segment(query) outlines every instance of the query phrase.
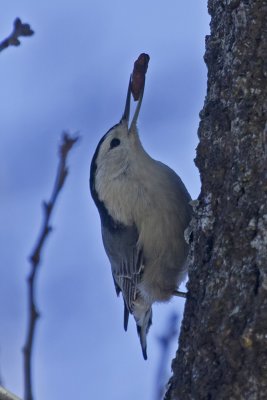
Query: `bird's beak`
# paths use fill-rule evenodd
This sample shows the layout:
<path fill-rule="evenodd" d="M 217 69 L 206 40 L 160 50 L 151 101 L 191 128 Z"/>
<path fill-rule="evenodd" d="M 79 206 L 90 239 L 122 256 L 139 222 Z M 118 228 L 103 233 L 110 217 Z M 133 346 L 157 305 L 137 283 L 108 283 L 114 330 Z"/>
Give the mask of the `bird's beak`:
<path fill-rule="evenodd" d="M 130 78 L 127 93 L 126 102 L 124 112 L 122 117 L 121 122 L 124 121 L 127 123 L 127 127 L 128 126 L 130 115 L 131 92 L 131 75 Z M 142 89 L 143 90 L 141 90 L 137 105 L 134 113 L 133 118 L 131 122 L 130 127 L 128 131 L 130 133 L 132 129 L 136 126 L 137 121 L 141 107 L 143 98 L 145 83 L 145 81 Z"/>
<path fill-rule="evenodd" d="M 130 78 L 127 93 L 126 102 L 124 112 L 122 116 L 122 117 L 121 121 L 125 121 L 127 123 L 127 127 L 128 125 L 130 113 L 131 94 L 131 75 Z"/>

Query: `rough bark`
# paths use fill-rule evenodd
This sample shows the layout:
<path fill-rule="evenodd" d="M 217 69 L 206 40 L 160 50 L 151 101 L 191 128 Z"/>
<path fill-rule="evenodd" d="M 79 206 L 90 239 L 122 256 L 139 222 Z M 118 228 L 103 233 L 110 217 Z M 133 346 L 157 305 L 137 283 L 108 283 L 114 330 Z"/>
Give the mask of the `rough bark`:
<path fill-rule="evenodd" d="M 211 18 L 211 34 L 207 37 L 205 59 L 208 69 L 207 95 L 203 109 L 198 133 L 200 141 L 197 149 L 196 164 L 200 172 L 202 186 L 192 223 L 193 230 L 190 257 L 188 294 L 176 358 L 172 363 L 173 373 L 165 399 L 253 400 L 267 399 L 267 138 L 267 0 L 209 0 L 208 7 Z"/>

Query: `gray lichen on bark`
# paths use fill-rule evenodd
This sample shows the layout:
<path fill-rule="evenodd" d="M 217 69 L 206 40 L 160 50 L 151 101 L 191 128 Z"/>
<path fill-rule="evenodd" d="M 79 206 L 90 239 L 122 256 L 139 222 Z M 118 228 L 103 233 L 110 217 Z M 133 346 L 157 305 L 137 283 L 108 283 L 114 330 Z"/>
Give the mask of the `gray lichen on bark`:
<path fill-rule="evenodd" d="M 172 366 L 173 373 L 165 399 L 170 400 L 176 399 L 247 400 L 267 399 L 267 0 L 209 0 L 208 7 L 211 18 L 211 33 L 206 39 L 205 61 L 208 68 L 207 94 L 203 109 L 200 114 L 199 143 L 195 161 L 200 173 L 202 187 L 191 224 L 193 231 L 189 259 L 190 263 L 188 288 L 189 293 L 185 308 L 177 354 Z"/>

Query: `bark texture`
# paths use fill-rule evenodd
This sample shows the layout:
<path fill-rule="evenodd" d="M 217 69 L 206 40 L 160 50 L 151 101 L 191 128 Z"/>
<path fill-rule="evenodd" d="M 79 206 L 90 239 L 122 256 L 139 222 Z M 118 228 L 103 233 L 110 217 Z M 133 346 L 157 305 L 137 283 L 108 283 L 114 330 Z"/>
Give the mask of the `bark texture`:
<path fill-rule="evenodd" d="M 250 400 L 267 399 L 267 138 L 267 0 L 209 0 L 208 7 L 211 18 L 211 34 L 206 39 L 206 50 L 205 59 L 208 69 L 208 83 L 206 100 L 200 115 L 201 119 L 198 133 L 200 141 L 197 150 L 196 164 L 200 172 L 202 187 L 191 225 L 193 229 L 190 256 L 188 294 L 176 358 L 173 362 L 173 373 L 165 400 L 199 400 Z"/>

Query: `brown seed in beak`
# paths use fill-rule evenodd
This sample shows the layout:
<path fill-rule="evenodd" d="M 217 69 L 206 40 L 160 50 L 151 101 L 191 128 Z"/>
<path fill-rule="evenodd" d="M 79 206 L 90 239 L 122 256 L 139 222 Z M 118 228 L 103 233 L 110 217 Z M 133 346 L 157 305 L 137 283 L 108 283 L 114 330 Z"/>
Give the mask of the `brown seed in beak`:
<path fill-rule="evenodd" d="M 148 54 L 142 53 L 141 53 L 138 58 L 135 62 L 131 80 L 131 91 L 134 99 L 136 102 L 139 98 L 142 91 L 144 87 L 145 79 L 145 75 L 147 71 L 148 65 L 150 58 Z"/>

